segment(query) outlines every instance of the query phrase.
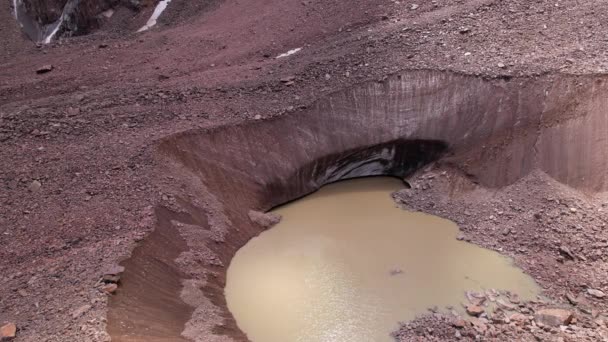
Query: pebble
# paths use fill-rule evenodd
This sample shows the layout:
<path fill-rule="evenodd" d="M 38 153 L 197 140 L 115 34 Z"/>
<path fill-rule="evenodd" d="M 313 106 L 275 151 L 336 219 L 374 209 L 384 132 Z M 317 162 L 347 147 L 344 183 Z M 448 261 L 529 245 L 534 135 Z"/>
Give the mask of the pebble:
<path fill-rule="evenodd" d="M 250 210 L 248 213 L 249 219 L 253 222 L 259 225 L 263 228 L 267 229 L 277 224 L 281 221 L 281 215 L 274 213 L 266 213 L 254 210 Z"/>
<path fill-rule="evenodd" d="M 47 64 L 49 65 L 44 65 L 37 69 L 36 72 L 38 74 L 42 74 L 47 73 L 53 70 L 54 69 L 53 65 Z"/>
<path fill-rule="evenodd" d="M 80 317 L 90 310 L 93 307 L 90 305 L 84 305 L 80 307 L 72 312 L 72 318 L 75 319 L 79 318 Z"/>
<path fill-rule="evenodd" d="M 115 293 L 118 287 L 117 284 L 113 283 L 111 283 L 102 287 L 102 291 L 108 294 L 112 294 Z"/>
<path fill-rule="evenodd" d="M 466 326 L 466 322 L 465 320 L 461 318 L 456 318 L 452 323 L 452 325 L 456 328 L 461 329 L 465 327 Z"/>
<path fill-rule="evenodd" d="M 513 314 L 509 316 L 509 320 L 518 323 L 524 323 L 528 321 L 528 317 L 525 315 L 521 313 L 513 313 Z"/>
<path fill-rule="evenodd" d="M 557 327 L 567 325 L 573 320 L 574 316 L 572 312 L 564 309 L 542 309 L 537 311 L 534 318 L 537 323 L 541 323 L 548 326 Z"/>
<path fill-rule="evenodd" d="M 280 82 L 285 83 L 293 82 L 295 80 L 295 76 L 288 76 L 283 78 L 282 79 L 281 77 Z"/>
<path fill-rule="evenodd" d="M 469 315 L 474 316 L 480 316 L 485 311 L 484 308 L 481 307 L 476 305 L 469 305 L 466 307 L 466 311 Z"/>
<path fill-rule="evenodd" d="M 40 189 L 42 185 L 40 181 L 35 180 L 29 185 L 28 189 L 32 192 L 36 192 Z"/>
<path fill-rule="evenodd" d="M 605 293 L 602 291 L 595 289 L 590 289 L 592 288 L 588 289 L 587 288 L 587 293 L 592 296 L 596 298 L 600 298 L 600 299 L 605 297 Z"/>
<path fill-rule="evenodd" d="M 17 329 L 16 325 L 13 323 L 9 323 L 0 327 L 0 341 L 3 341 L 11 339 L 16 337 L 16 333 Z"/>
<path fill-rule="evenodd" d="M 578 300 L 574 295 L 570 293 L 566 293 L 566 299 L 573 305 L 577 305 L 579 301 Z"/>

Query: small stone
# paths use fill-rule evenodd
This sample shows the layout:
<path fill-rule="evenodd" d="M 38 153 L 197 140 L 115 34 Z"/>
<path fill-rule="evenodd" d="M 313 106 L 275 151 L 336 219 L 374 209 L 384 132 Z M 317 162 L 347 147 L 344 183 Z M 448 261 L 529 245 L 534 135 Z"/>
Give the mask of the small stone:
<path fill-rule="evenodd" d="M 38 74 L 42 74 L 47 73 L 53 70 L 55 68 L 52 65 L 48 64 L 49 65 L 44 65 L 37 69 L 36 72 Z"/>
<path fill-rule="evenodd" d="M 573 260 L 575 259 L 575 255 L 570 251 L 568 247 L 564 246 L 560 246 L 559 248 L 559 252 L 570 259 Z"/>
<path fill-rule="evenodd" d="M 90 310 L 93 307 L 90 305 L 84 305 L 80 307 L 72 312 L 72 318 L 75 319 L 79 318 L 80 317 Z"/>
<path fill-rule="evenodd" d="M 506 66 L 504 63 L 498 63 L 497 65 L 498 67 L 503 69 L 507 67 Z"/>
<path fill-rule="evenodd" d="M 285 83 L 293 82 L 295 80 L 295 76 L 288 76 L 283 78 L 282 79 L 281 77 L 280 82 Z"/>
<path fill-rule="evenodd" d="M 509 296 L 509 300 L 511 303 L 518 304 L 520 303 L 520 300 L 519 295 L 518 295 L 514 293 Z"/>
<path fill-rule="evenodd" d="M 331 79 L 331 75 L 329 74 L 325 74 L 325 78 L 326 80 L 330 80 Z"/>
<path fill-rule="evenodd" d="M 461 34 L 465 34 L 470 32 L 471 31 L 470 28 L 466 27 L 462 27 L 459 29 L 459 33 Z"/>
<path fill-rule="evenodd" d="M 102 287 L 102 291 L 108 294 L 114 294 L 116 291 L 118 287 L 117 284 L 113 283 L 111 283 Z"/>
<path fill-rule="evenodd" d="M 412 4 L 411 6 L 411 10 L 417 10 L 419 7 L 419 5 L 417 4 Z"/>
<path fill-rule="evenodd" d="M 452 321 L 452 326 L 453 326 L 458 329 L 461 329 L 465 327 L 466 326 L 466 322 L 464 319 L 460 318 L 457 318 Z"/>
<path fill-rule="evenodd" d="M 547 326 L 558 327 L 564 325 L 568 325 L 573 320 L 574 316 L 572 312 L 564 309 L 542 309 L 537 311 L 535 317 L 534 317 L 536 322 L 541 323 Z"/>
<path fill-rule="evenodd" d="M 498 299 L 496 302 L 499 307 L 506 310 L 515 310 L 516 308 L 516 306 L 510 303 L 509 303 L 503 299 Z"/>
<path fill-rule="evenodd" d="M 481 307 L 476 305 L 469 305 L 466 307 L 466 311 L 469 315 L 477 317 L 481 315 L 485 311 L 484 308 Z"/>
<path fill-rule="evenodd" d="M 487 326 L 482 319 L 477 319 L 475 318 L 471 320 L 471 324 L 472 323 L 474 329 L 479 333 L 483 335 L 487 331 L 488 327 Z"/>
<path fill-rule="evenodd" d="M 104 49 L 108 47 L 108 44 L 106 43 L 100 43 L 98 47 L 101 49 Z"/>
<path fill-rule="evenodd" d="M 42 185 L 38 180 L 34 180 L 29 186 L 28 189 L 32 192 L 36 192 L 40 189 Z"/>
<path fill-rule="evenodd" d="M 587 293 L 592 296 L 596 298 L 600 298 L 600 299 L 605 297 L 606 296 L 604 292 L 596 289 L 587 289 Z"/>
<path fill-rule="evenodd" d="M 254 119 L 257 120 L 261 120 L 262 118 L 263 117 L 259 114 L 255 115 Z"/>
<path fill-rule="evenodd" d="M 526 315 L 519 313 L 513 313 L 513 314 L 509 316 L 509 320 L 520 324 L 524 323 L 528 321 L 528 317 Z"/>
<path fill-rule="evenodd" d="M 462 241 L 465 240 L 465 235 L 463 233 L 459 233 L 456 238 L 458 241 Z"/>
<path fill-rule="evenodd" d="M 0 327 L 0 341 L 7 341 L 16 337 L 16 333 L 17 329 L 16 325 L 13 323 L 9 323 Z"/>
<path fill-rule="evenodd" d="M 395 276 L 401 274 L 403 274 L 403 270 L 399 269 L 391 269 L 389 272 L 389 273 L 391 276 Z"/>
<path fill-rule="evenodd" d="M 251 221 L 257 224 L 266 229 L 267 229 L 277 224 L 281 221 L 281 216 L 275 213 L 265 213 L 253 210 L 250 210 L 248 214 Z"/>
<path fill-rule="evenodd" d="M 566 293 L 565 298 L 573 305 L 577 305 L 579 301 L 578 300 L 574 295 L 570 293 Z"/>
<path fill-rule="evenodd" d="M 572 207 L 572 208 L 569 209 L 571 213 L 576 213 L 577 211 L 577 209 Z"/>

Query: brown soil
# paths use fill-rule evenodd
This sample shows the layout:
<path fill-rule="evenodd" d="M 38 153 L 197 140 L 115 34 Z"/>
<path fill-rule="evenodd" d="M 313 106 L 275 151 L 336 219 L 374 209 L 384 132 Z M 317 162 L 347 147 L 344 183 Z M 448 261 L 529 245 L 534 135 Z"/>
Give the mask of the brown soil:
<path fill-rule="evenodd" d="M 413 1 L 225 1 L 197 6 L 174 0 L 156 28 L 143 34 L 127 33 L 147 18 L 138 16 L 130 23 L 128 11 L 93 34 L 38 47 L 26 41 L 12 18 L 9 1 L 0 6 L 0 240 L 0 321 L 17 323 L 17 341 L 105 341 L 111 333 L 116 341 L 181 340 L 167 325 L 185 325 L 185 336 L 203 341 L 244 340 L 226 309 L 222 293 L 223 272 L 233 252 L 259 231 L 246 216 L 250 209 L 263 210 L 313 190 L 327 179 L 300 187 L 293 179 L 310 179 L 293 172 L 323 157 L 400 138 L 386 132 L 386 124 L 338 126 L 356 110 L 335 104 L 356 102 L 357 89 L 368 89 L 361 108 L 375 108 L 369 91 L 400 84 L 391 74 L 410 75 L 407 70 L 451 71 L 411 78 L 444 80 L 454 88 L 476 90 L 464 94 L 483 98 L 460 111 L 443 104 L 463 116 L 479 106 L 488 110 L 477 120 L 461 122 L 462 127 L 507 121 L 504 131 L 488 127 L 471 141 L 435 137 L 460 147 L 434 168 L 411 183 L 421 186 L 398 196 L 409 206 L 456 220 L 470 240 L 511 256 L 545 288 L 551 301 L 544 305 L 565 304 L 564 293 L 584 294 L 588 287 L 608 291 L 605 222 L 606 105 L 605 78 L 594 75 L 608 70 L 605 45 L 608 34 L 608 2 L 596 0 L 536 1 L 451 0 L 422 3 L 413 11 Z M 455 329 L 429 317 L 421 320 L 423 330 L 404 328 L 401 339 L 452 340 Z M 601 340 L 598 323 L 575 307 L 580 323 L 574 333 L 542 332 L 550 338 Z M 99 282 L 106 268 L 128 258 L 135 245 L 116 295 L 102 294 Z M 508 99 L 504 119 L 489 100 L 498 94 Z M 153 331 L 141 332 L 141 318 L 157 317 Z M 606 313 L 606 301 L 586 296 L 594 309 Z M 305 49 L 287 59 L 270 58 L 298 46 Z M 529 329 L 509 330 L 522 340 L 535 338 Z M 36 70 L 49 63 L 55 70 L 39 75 Z M 318 132 L 314 143 L 305 139 L 305 133 Z M 253 126 L 234 126 L 258 117 Z M 539 100 L 546 91 L 554 101 Z M 362 109 L 356 117 L 367 118 L 370 114 Z M 558 251 L 564 245 L 574 257 Z M 432 138 L 430 122 L 424 139 Z M 228 124 L 217 134 L 206 134 Z M 558 72 L 585 76 L 560 76 Z M 554 108 L 539 108 L 550 102 Z"/>

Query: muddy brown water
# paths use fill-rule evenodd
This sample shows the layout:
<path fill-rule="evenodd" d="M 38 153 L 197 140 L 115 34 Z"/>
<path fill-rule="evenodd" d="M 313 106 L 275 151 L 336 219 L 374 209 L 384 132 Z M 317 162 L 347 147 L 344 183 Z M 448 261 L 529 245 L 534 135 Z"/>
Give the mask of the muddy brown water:
<path fill-rule="evenodd" d="M 462 309 L 466 292 L 494 289 L 512 291 L 525 300 L 535 298 L 539 289 L 533 280 L 513 265 L 511 260 L 497 253 L 456 239 L 458 228 L 453 222 L 423 213 L 408 212 L 398 208 L 390 196 L 392 192 L 402 187 L 402 182 L 393 178 L 376 177 L 345 181 L 327 186 L 309 196 L 275 210 L 284 217 L 281 223 L 253 239 L 237 252 L 228 270 L 225 292 L 228 306 L 241 328 L 253 342 L 391 341 L 390 332 L 396 330 L 399 321 L 407 321 L 427 312 L 430 307 Z"/>

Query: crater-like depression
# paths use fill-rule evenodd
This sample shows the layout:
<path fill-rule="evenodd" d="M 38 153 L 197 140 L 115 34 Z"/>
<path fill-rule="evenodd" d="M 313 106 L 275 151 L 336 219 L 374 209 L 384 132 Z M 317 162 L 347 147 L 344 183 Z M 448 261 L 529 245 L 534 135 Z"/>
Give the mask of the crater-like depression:
<path fill-rule="evenodd" d="M 352 222 L 369 223 L 365 229 L 334 225 L 323 230 L 319 224 L 304 224 L 301 238 L 286 226 L 295 220 L 287 212 L 281 225 L 269 230 L 264 221 L 266 211 L 312 193 L 321 202 L 329 200 L 328 191 L 342 197 L 338 184 L 322 187 L 341 180 L 378 175 L 406 178 L 429 165 L 446 171 L 491 194 L 537 171 L 567 186 L 589 194 L 605 191 L 608 187 L 608 90 L 605 76 L 548 75 L 536 77 L 490 79 L 447 72 L 419 70 L 400 73 L 379 82 L 363 83 L 326 96 L 302 109 L 278 117 L 207 129 L 195 129 L 161 139 L 158 144 L 159 185 L 171 183 L 172 193 L 155 208 L 156 228 L 123 263 L 125 270 L 117 294 L 110 298 L 107 329 L 113 341 L 248 341 L 264 341 L 265 337 L 256 338 L 236 307 L 230 312 L 225 294 L 227 270 L 236 254 L 235 266 L 252 247 L 286 232 L 285 242 L 291 249 L 277 244 L 244 261 L 253 262 L 266 253 L 284 253 L 292 258 L 307 253 L 326 257 L 318 269 L 303 259 L 298 267 L 288 267 L 289 257 L 268 258 L 267 267 L 258 267 L 269 276 L 263 277 L 256 271 L 251 280 L 232 282 L 228 286 L 254 286 L 256 281 L 271 281 L 281 267 L 292 276 L 276 280 L 276 298 L 264 294 L 260 288 L 247 291 L 271 302 L 285 295 L 311 309 L 308 316 L 327 316 L 317 331 L 348 332 L 353 312 L 370 310 L 362 319 L 379 321 L 365 323 L 372 331 L 386 337 L 394 324 L 431 305 L 452 306 L 458 310 L 463 288 L 504 288 L 520 292 L 522 296 L 535 294 L 529 281 L 499 255 L 454 239 L 456 226 L 446 221 L 396 209 L 389 195 L 393 185 L 368 192 L 364 196 L 380 196 L 345 216 Z M 336 212 L 356 196 L 303 213 L 307 220 L 319 220 L 326 211 Z M 377 207 L 396 215 L 402 227 L 373 218 Z M 371 288 L 391 293 L 392 301 L 375 301 L 369 294 Z M 455 184 L 444 196 L 458 202 L 467 194 Z M 332 309 L 343 313 L 340 327 L 331 324 Z M 313 203 L 310 197 L 283 207 L 279 211 Z M 272 323 L 287 331 L 300 329 L 277 320 Z M 323 280 L 306 288 L 301 281 L 308 277 Z M 268 310 L 265 302 L 246 310 Z M 414 276 L 416 264 L 427 277 Z M 339 248 L 341 239 L 353 249 Z M 357 220 L 353 217 L 365 212 L 369 214 Z M 535 231 L 540 239 L 544 231 Z M 314 231 L 320 238 L 310 238 Z M 538 196 L 532 192 L 521 196 Z"/>

